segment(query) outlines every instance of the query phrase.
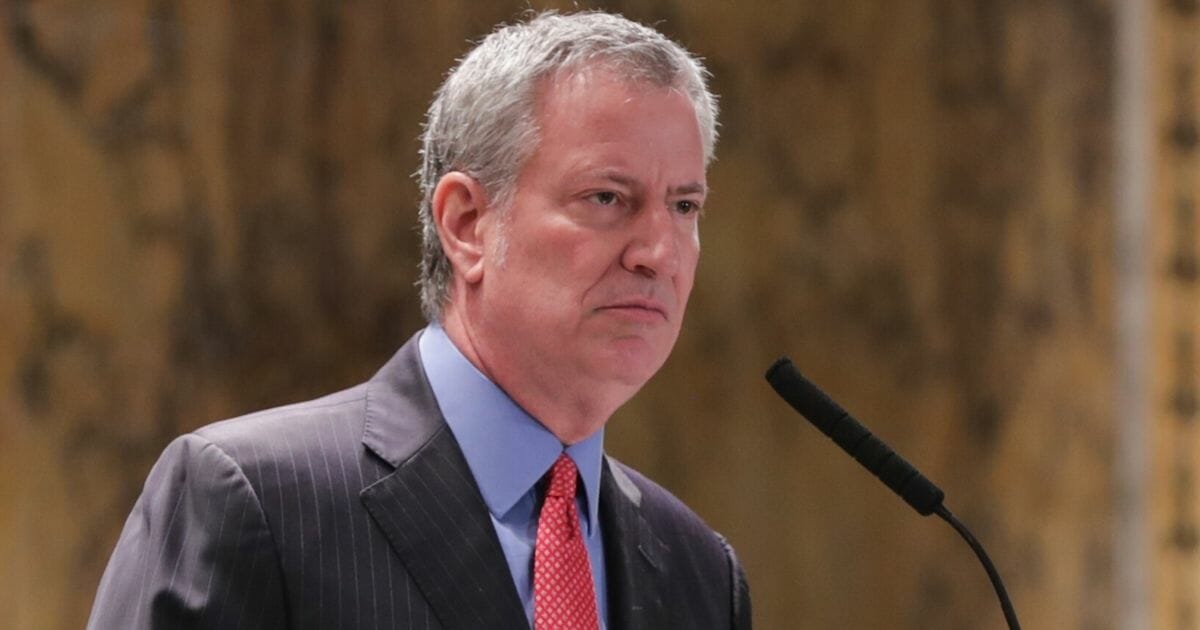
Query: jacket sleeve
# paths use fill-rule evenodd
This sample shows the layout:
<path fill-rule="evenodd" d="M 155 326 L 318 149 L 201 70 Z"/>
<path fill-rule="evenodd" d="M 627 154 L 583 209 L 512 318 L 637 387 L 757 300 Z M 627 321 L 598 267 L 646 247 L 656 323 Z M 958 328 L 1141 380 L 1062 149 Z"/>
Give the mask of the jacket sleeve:
<path fill-rule="evenodd" d="M 194 434 L 182 436 L 169 445 L 151 471 L 140 496 L 130 514 L 101 581 L 87 627 L 91 630 L 258 628 L 286 628 L 287 620 L 282 581 L 273 539 L 257 497 L 240 466 L 216 445 Z"/>
<path fill-rule="evenodd" d="M 732 546 L 722 537 L 720 541 L 725 550 L 731 572 L 732 612 L 731 627 L 737 630 L 750 630 L 752 626 L 751 602 L 748 582 L 744 570 L 737 557 Z"/>

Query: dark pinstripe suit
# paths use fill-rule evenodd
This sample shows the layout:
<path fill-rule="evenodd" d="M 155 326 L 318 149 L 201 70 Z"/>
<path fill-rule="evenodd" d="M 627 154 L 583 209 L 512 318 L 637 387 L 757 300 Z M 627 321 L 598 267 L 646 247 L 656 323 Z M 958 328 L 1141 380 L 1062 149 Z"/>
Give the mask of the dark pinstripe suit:
<path fill-rule="evenodd" d="M 211 425 L 173 441 L 155 466 L 127 522 L 99 588 L 88 628 L 525 628 L 529 627 L 484 503 L 456 442 L 442 419 L 422 371 L 415 337 L 369 382 L 331 396 Z M 600 505 L 609 580 L 610 621 L 612 628 L 747 628 L 750 624 L 748 592 L 742 571 L 730 547 L 667 491 L 608 457 L 602 475 Z"/>

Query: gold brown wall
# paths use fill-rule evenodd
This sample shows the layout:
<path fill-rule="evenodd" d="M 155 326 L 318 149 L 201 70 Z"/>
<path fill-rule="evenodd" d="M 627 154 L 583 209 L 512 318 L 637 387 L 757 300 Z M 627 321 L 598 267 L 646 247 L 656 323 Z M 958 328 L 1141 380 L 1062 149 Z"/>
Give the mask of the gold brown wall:
<path fill-rule="evenodd" d="M 1150 104 L 1153 127 L 1149 194 L 1154 211 L 1148 226 L 1148 268 L 1146 290 L 1155 327 L 1145 335 L 1152 352 L 1149 368 L 1147 404 L 1152 430 L 1148 435 L 1152 454 L 1149 477 L 1152 524 L 1148 552 L 1155 570 L 1147 586 L 1155 628 L 1200 628 L 1200 480 L 1196 469 L 1200 464 L 1200 433 L 1196 432 L 1200 413 L 1200 221 L 1196 218 L 1200 199 L 1200 13 L 1200 4 L 1193 2 L 1169 2 L 1149 19 L 1148 30 L 1156 43 L 1148 60 L 1155 98 Z"/>
<path fill-rule="evenodd" d="M 983 571 L 949 526 L 917 515 L 778 402 L 761 375 L 782 352 L 936 481 L 997 561 L 1025 623 L 1030 628 L 1115 628 L 1119 621 L 1122 502 L 1114 478 L 1121 457 L 1119 383 L 1130 361 L 1120 347 L 1116 128 L 1118 9 L 1109 1 L 696 2 L 646 0 L 595 4 L 658 26 L 707 59 L 722 101 L 722 134 L 702 236 L 704 255 L 684 335 L 663 372 L 610 424 L 608 449 L 677 492 L 737 546 L 750 576 L 759 628 L 999 628 L 1003 623 Z M 170 437 L 213 420 L 346 387 L 369 376 L 421 322 L 416 297 L 415 168 L 421 115 L 445 70 L 493 24 L 514 18 L 527 3 L 150 0 L 9 0 L 0 20 L 0 628 L 80 628 L 104 564 L 149 466 Z M 1146 267 L 1157 304 L 1147 324 L 1156 343 L 1191 357 L 1191 368 L 1151 369 L 1147 388 L 1174 378 L 1193 393 L 1192 416 L 1164 423 L 1186 429 L 1196 409 L 1195 205 L 1175 239 L 1192 246 L 1192 275 L 1175 284 L 1154 261 Z M 1195 550 L 1161 547 L 1173 522 L 1164 506 L 1148 541 L 1147 572 L 1167 565 L 1154 628 L 1199 627 L 1178 612 L 1195 588 Z M 1194 149 L 1154 144 L 1165 160 L 1180 150 L 1175 178 L 1151 186 L 1196 192 Z M 1155 10 L 1182 42 L 1193 36 L 1196 16 L 1181 1 Z M 1191 490 L 1163 491 L 1175 468 L 1156 465 L 1149 506 L 1162 506 Z M 1195 436 L 1185 433 L 1168 446 L 1190 471 Z M 1162 71 L 1150 83 L 1195 86 Z M 1175 244 L 1146 240 L 1150 254 Z M 1178 106 L 1195 115 L 1196 98 Z"/>

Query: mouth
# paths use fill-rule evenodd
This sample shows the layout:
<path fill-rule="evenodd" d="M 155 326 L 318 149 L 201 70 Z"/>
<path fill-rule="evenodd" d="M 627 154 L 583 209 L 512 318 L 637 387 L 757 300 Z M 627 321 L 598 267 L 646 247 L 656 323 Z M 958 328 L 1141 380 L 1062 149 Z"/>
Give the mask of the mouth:
<path fill-rule="evenodd" d="M 665 306 L 661 303 L 654 300 L 636 298 L 615 302 L 601 307 L 596 310 L 634 321 L 648 323 L 655 323 L 669 320 Z"/>

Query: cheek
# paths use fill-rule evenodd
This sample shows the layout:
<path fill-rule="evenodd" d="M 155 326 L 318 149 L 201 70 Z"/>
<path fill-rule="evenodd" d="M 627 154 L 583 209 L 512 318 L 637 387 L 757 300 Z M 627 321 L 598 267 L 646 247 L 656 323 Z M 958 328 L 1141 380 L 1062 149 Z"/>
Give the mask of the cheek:
<path fill-rule="evenodd" d="M 602 263 L 595 240 L 586 238 L 570 238 L 560 232 L 551 231 L 530 235 L 529 240 L 521 243 L 512 242 L 505 271 L 511 275 L 507 281 L 511 290 L 525 294 L 539 309 L 558 310 L 580 302 L 587 290 L 598 281 L 607 265 Z"/>
<path fill-rule="evenodd" d="M 679 274 L 681 281 L 689 290 L 693 283 L 700 256 L 700 247 L 698 235 L 694 233 L 690 237 L 683 242 L 680 247 L 680 267 Z"/>
<path fill-rule="evenodd" d="M 568 235 L 560 232 L 545 235 L 534 255 L 538 260 L 545 278 L 554 278 L 559 284 L 572 286 L 589 285 L 598 281 L 619 257 L 620 244 L 598 234 L 572 230 Z"/>

